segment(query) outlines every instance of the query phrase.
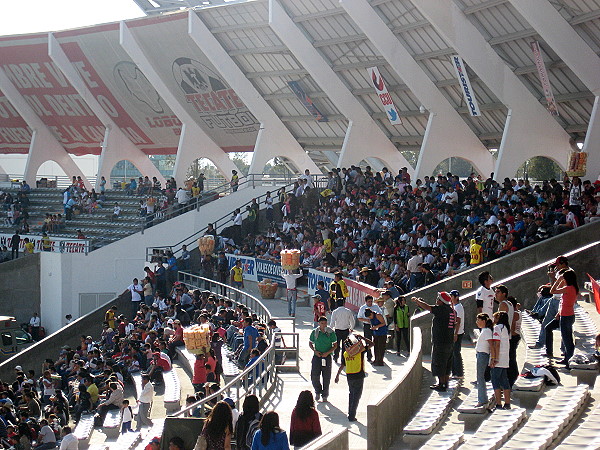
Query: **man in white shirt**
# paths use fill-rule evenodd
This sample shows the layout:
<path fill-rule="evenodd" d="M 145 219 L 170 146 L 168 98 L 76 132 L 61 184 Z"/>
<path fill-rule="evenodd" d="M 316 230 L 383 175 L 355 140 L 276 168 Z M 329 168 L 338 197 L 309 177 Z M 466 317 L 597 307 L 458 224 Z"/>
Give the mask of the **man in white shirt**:
<path fill-rule="evenodd" d="M 491 289 L 491 285 L 493 281 L 493 277 L 491 275 L 488 271 L 483 271 L 485 272 L 480 273 L 478 279 L 481 286 L 476 293 L 476 304 L 478 313 L 487 313 L 491 320 L 493 316 L 493 311 L 495 295 L 495 291 Z"/>
<path fill-rule="evenodd" d="M 186 205 L 189 200 L 188 191 L 180 187 L 176 193 L 176 197 L 179 207 L 182 207 Z"/>
<path fill-rule="evenodd" d="M 29 322 L 29 325 L 31 330 L 31 334 L 34 341 L 38 341 L 40 339 L 39 332 L 41 325 L 41 321 L 39 317 L 37 312 L 34 312 Z"/>
<path fill-rule="evenodd" d="M 116 201 L 113 209 L 113 213 L 110 220 L 112 222 L 119 217 L 120 217 L 121 213 L 121 208 L 117 202 Z"/>
<path fill-rule="evenodd" d="M 45 418 L 40 421 L 41 428 L 38 434 L 36 449 L 51 449 L 56 447 L 56 438 L 54 432 L 50 426 L 49 427 L 48 422 Z"/>
<path fill-rule="evenodd" d="M 452 303 L 455 312 L 454 339 L 452 371 L 452 375 L 457 378 L 460 378 L 464 377 L 464 370 L 461 352 L 462 341 L 464 333 L 464 323 L 465 313 L 463 305 L 460 302 L 460 293 L 456 290 L 452 290 L 450 293 Z"/>
<path fill-rule="evenodd" d="M 357 315 L 357 319 L 363 324 L 363 331 L 364 337 L 370 340 L 373 340 L 373 334 L 371 328 L 370 321 L 371 320 L 365 317 L 365 309 L 369 308 L 370 309 L 377 314 L 383 315 L 383 311 L 381 309 L 378 305 L 374 304 L 373 296 L 369 295 L 365 295 L 365 303 L 360 307 Z M 368 361 L 372 361 L 372 352 L 369 346 L 367 349 L 367 357 Z"/>
<path fill-rule="evenodd" d="M 306 186 L 307 187 L 311 189 L 313 189 L 314 188 L 313 179 L 311 175 L 310 174 L 310 170 L 308 169 L 306 169 L 304 173 L 300 178 L 304 180 L 305 180 Z"/>
<path fill-rule="evenodd" d="M 332 312 L 331 319 L 331 326 L 335 331 L 337 338 L 337 345 L 333 357 L 336 362 L 338 361 L 338 357 L 343 343 L 348 337 L 350 333 L 354 328 L 356 320 L 353 312 L 344 306 L 344 300 L 338 300 L 336 309 Z"/>
<path fill-rule="evenodd" d="M 142 300 L 143 286 L 139 282 L 137 278 L 133 278 L 133 283 L 126 289 L 131 293 L 132 313 L 132 318 L 135 318 L 136 314 L 139 309 L 141 300 Z"/>
<path fill-rule="evenodd" d="M 64 426 L 61 433 L 63 437 L 61 443 L 59 450 L 78 450 L 78 439 L 72 432 L 71 426 Z"/>
<path fill-rule="evenodd" d="M 419 251 L 413 249 L 411 252 L 411 257 L 407 263 L 407 270 L 410 274 L 410 278 L 409 289 L 411 291 L 417 286 L 419 279 L 419 265 L 424 261 Z"/>
<path fill-rule="evenodd" d="M 137 426 L 136 431 L 140 430 L 142 426 L 152 427 L 153 423 L 149 416 L 151 406 L 153 398 L 154 391 L 153 386 L 148 375 L 142 375 L 142 391 L 139 395 L 138 400 L 139 410 L 136 418 Z"/>
<path fill-rule="evenodd" d="M 287 292 L 288 310 L 288 315 L 291 317 L 295 317 L 297 298 L 297 281 L 303 274 L 302 269 L 299 269 L 299 273 L 294 273 L 283 269 L 281 274 L 284 279 L 286 283 Z"/>

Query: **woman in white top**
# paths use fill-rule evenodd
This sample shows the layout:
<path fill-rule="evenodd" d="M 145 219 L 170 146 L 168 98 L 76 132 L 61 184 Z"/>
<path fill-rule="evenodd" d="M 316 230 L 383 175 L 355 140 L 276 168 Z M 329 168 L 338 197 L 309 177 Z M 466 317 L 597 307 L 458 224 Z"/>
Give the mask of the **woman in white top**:
<path fill-rule="evenodd" d="M 510 328 L 508 314 L 503 311 L 497 311 L 494 315 L 495 326 L 493 330 L 493 335 L 490 347 L 490 355 L 491 379 L 496 399 L 496 409 L 510 409 L 510 383 L 508 377 L 510 338 Z M 503 395 L 505 403 L 503 408 L 501 402 Z"/>
<path fill-rule="evenodd" d="M 490 317 L 485 313 L 479 313 L 476 320 L 477 327 L 481 329 L 481 332 L 476 344 L 475 351 L 476 349 L 477 375 L 478 402 L 477 407 L 485 406 L 488 403 L 487 388 L 485 377 L 485 371 L 489 365 L 490 355 L 490 345 L 492 338 L 493 323 Z"/>

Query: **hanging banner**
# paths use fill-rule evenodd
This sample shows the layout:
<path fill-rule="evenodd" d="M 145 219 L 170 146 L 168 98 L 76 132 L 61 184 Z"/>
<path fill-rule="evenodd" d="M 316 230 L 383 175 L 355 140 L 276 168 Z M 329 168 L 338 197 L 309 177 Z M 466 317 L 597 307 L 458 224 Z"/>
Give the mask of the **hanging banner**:
<path fill-rule="evenodd" d="M 541 52 L 539 44 L 536 40 L 530 43 L 533 52 L 534 60 L 547 104 L 548 109 L 551 114 L 555 116 L 559 116 L 559 113 L 555 99 L 550 84 L 545 65 Z"/>
<path fill-rule="evenodd" d="M 471 84 L 466 71 L 466 67 L 461 57 L 457 55 L 452 55 L 452 62 L 460 85 L 463 91 L 464 98 L 471 116 L 481 116 L 481 114 L 477 101 L 473 92 Z"/>
<path fill-rule="evenodd" d="M 83 253 L 87 254 L 90 250 L 90 241 L 83 239 L 76 239 L 62 238 L 51 236 L 50 239 L 50 245 L 46 251 L 57 253 Z M 43 236 L 39 235 L 31 235 L 22 235 L 19 244 L 19 249 L 22 253 L 25 248 L 25 238 L 28 238 L 34 245 L 34 252 L 36 253 L 44 251 L 43 242 Z M 9 250 L 11 247 L 12 234 L 0 233 L 0 246 L 6 246 Z"/>
<path fill-rule="evenodd" d="M 398 111 L 393 102 L 393 100 L 377 67 L 372 67 L 367 69 L 373 85 L 391 124 L 394 125 L 401 125 L 402 121 L 399 115 Z"/>
<path fill-rule="evenodd" d="M 310 114 L 319 122 L 328 122 L 328 118 L 320 112 L 318 108 L 314 104 L 312 100 L 304 91 L 300 85 L 297 81 L 289 81 L 288 85 L 292 91 L 300 101 L 309 114 Z"/>
<path fill-rule="evenodd" d="M 258 281 L 256 272 L 255 267 L 255 258 L 251 257 L 226 253 L 226 256 L 228 260 L 230 270 L 235 266 L 237 259 L 241 260 L 242 264 L 243 272 L 243 279 L 245 280 L 257 282 Z"/>

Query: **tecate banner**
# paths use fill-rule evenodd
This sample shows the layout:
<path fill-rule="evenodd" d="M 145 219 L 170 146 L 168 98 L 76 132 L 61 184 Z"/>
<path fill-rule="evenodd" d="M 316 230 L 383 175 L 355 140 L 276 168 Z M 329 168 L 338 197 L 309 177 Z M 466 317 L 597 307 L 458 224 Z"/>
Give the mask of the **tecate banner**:
<path fill-rule="evenodd" d="M 372 67 L 367 69 L 373 85 L 391 124 L 394 125 L 401 125 L 402 121 L 399 115 L 398 111 L 393 102 L 393 100 L 377 67 Z"/>
<path fill-rule="evenodd" d="M 463 60 L 457 55 L 452 55 L 452 62 L 460 85 L 463 92 L 464 98 L 471 116 L 482 116 L 470 82 Z"/>
<path fill-rule="evenodd" d="M 555 116 L 559 116 L 559 113 L 553 92 L 550 84 L 545 65 L 540 49 L 539 43 L 536 41 L 532 41 L 531 46 L 534 56 L 534 60 L 546 100 L 548 109 L 551 114 Z"/>
<path fill-rule="evenodd" d="M 257 281 L 257 276 L 255 268 L 255 258 L 245 256 L 230 254 L 227 253 L 226 256 L 228 260 L 230 270 L 235 266 L 237 259 L 241 260 L 242 264 L 243 272 L 243 279 L 256 282 Z"/>

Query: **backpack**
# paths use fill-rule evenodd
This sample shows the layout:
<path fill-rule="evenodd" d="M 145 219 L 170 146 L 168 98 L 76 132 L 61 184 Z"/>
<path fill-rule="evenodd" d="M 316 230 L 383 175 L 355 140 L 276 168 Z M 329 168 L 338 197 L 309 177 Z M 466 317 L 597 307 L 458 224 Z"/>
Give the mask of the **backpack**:
<path fill-rule="evenodd" d="M 246 444 L 247 448 L 252 448 L 252 444 L 255 432 L 259 429 L 260 423 L 262 419 L 262 413 L 256 413 L 255 417 L 249 422 L 246 435 Z"/>

